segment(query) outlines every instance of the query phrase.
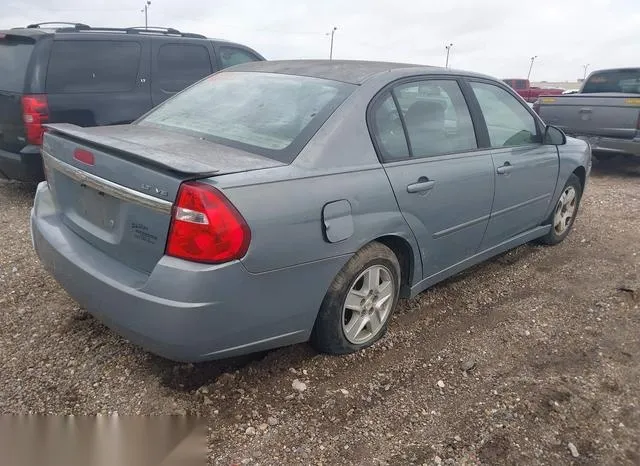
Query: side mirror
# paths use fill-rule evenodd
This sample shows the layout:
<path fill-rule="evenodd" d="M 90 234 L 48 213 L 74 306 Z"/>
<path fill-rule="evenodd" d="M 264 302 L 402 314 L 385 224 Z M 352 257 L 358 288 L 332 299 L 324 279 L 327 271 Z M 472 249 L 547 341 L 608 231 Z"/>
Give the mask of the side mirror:
<path fill-rule="evenodd" d="M 566 144 L 567 140 L 565 133 L 560 129 L 554 126 L 548 125 L 545 130 L 544 139 L 544 144 L 551 145 L 562 145 Z"/>

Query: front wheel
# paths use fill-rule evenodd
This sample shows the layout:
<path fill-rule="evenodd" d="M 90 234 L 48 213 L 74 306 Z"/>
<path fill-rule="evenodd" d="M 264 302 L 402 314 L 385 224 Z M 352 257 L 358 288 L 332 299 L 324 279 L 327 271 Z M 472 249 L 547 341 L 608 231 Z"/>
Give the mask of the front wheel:
<path fill-rule="evenodd" d="M 332 354 L 345 354 L 354 352 L 371 345 L 385 333 L 389 319 L 397 303 L 400 285 L 400 268 L 397 257 L 389 248 L 380 243 L 372 242 L 365 246 L 352 257 L 334 279 L 324 299 L 311 335 L 311 343 L 317 350 Z"/>
<path fill-rule="evenodd" d="M 582 194 L 582 186 L 580 180 L 575 174 L 571 174 L 553 211 L 545 224 L 551 224 L 551 230 L 544 236 L 540 240 L 543 244 L 552 245 L 558 244 L 566 238 L 574 224 L 578 210 Z"/>

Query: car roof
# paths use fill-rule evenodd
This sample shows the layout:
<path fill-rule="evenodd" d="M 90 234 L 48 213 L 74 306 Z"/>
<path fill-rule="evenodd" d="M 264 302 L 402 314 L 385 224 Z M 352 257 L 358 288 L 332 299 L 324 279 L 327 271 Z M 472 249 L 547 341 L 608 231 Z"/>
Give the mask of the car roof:
<path fill-rule="evenodd" d="M 348 60 L 280 60 L 276 61 L 250 62 L 234 66 L 227 70 L 235 72 L 240 71 L 285 74 L 319 78 L 359 85 L 375 76 L 393 71 L 406 71 L 406 75 L 431 74 L 460 74 L 485 78 L 494 79 L 483 75 L 439 67 L 414 64 L 374 61 Z"/>
<path fill-rule="evenodd" d="M 55 27 L 46 23 L 41 23 L 23 27 L 19 27 L 6 30 L 0 30 L 0 34 L 31 37 L 35 39 L 45 36 L 67 34 L 76 35 L 81 34 L 93 36 L 104 36 L 108 37 L 116 35 L 129 35 L 141 37 L 156 37 L 161 36 L 175 38 L 185 38 L 211 40 L 204 35 L 179 31 L 173 28 L 159 28 L 131 27 L 127 28 L 105 27 L 91 27 L 84 24 L 60 23 L 68 25 L 61 27 Z"/>
<path fill-rule="evenodd" d="M 636 67 L 621 67 L 617 68 L 608 68 L 595 70 L 591 72 L 591 74 L 595 74 L 603 72 L 620 72 L 618 71 L 627 72 L 636 72 L 640 71 L 640 68 Z"/>

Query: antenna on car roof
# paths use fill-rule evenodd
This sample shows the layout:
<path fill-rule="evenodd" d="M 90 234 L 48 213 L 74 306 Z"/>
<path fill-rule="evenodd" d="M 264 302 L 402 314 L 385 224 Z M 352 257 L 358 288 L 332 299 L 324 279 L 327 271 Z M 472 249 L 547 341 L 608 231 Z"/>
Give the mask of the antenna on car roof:
<path fill-rule="evenodd" d="M 44 22 L 40 23 L 29 24 L 26 28 L 35 29 L 40 28 L 45 25 L 60 25 L 71 26 L 75 29 L 80 30 L 91 29 L 90 26 L 82 23 L 60 22 Z"/>

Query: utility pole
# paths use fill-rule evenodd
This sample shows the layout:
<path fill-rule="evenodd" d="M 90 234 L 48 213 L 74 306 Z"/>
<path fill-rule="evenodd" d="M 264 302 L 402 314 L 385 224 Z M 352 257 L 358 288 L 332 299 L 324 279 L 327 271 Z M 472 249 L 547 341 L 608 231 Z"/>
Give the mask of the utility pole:
<path fill-rule="evenodd" d="M 453 43 L 451 43 L 445 46 L 446 52 L 446 62 L 445 66 L 447 69 L 449 65 L 449 61 L 450 51 L 453 45 Z"/>
<path fill-rule="evenodd" d="M 587 79 L 586 78 L 587 72 L 587 70 L 590 65 L 591 64 L 587 64 L 583 65 L 583 67 L 584 72 L 583 75 L 583 80 Z"/>
<path fill-rule="evenodd" d="M 327 35 L 331 34 L 330 51 L 330 55 L 329 59 L 332 60 L 333 52 L 334 40 L 334 36 L 335 32 L 337 29 L 337 27 L 333 27 L 333 28 L 330 33 L 327 33 Z"/>
<path fill-rule="evenodd" d="M 535 60 L 538 56 L 533 56 L 532 55 L 531 60 L 529 71 L 527 76 L 527 80 L 529 80 L 531 73 L 533 65 Z"/>
<path fill-rule="evenodd" d="M 145 30 L 148 29 L 148 8 L 151 4 L 151 0 L 147 0 L 144 6 L 144 9 L 141 10 L 141 12 L 144 12 L 145 16 Z"/>

